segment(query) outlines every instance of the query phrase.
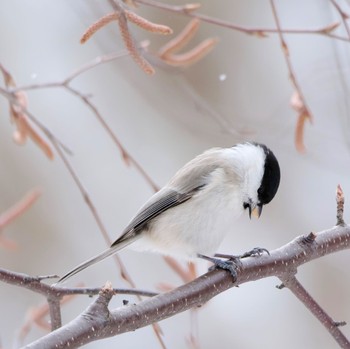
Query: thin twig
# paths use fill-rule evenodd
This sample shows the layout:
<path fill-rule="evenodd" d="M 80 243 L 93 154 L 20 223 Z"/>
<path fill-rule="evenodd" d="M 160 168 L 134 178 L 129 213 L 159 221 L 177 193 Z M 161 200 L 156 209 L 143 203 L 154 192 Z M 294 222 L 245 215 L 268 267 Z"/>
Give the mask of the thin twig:
<path fill-rule="evenodd" d="M 266 34 L 277 34 L 279 31 L 275 28 L 254 28 L 240 25 L 227 21 L 205 15 L 186 8 L 186 5 L 183 6 L 171 5 L 153 0 L 135 0 L 135 2 L 141 4 L 183 15 L 199 19 L 205 22 L 222 27 L 231 29 L 245 34 L 252 35 L 262 38 L 266 37 Z M 283 29 L 282 33 L 289 34 L 305 34 L 322 35 L 334 39 L 345 41 L 350 41 L 349 38 L 338 35 L 332 33 L 338 24 L 339 23 L 332 23 L 323 27 L 314 29 Z"/>
<path fill-rule="evenodd" d="M 110 246 L 112 242 L 104 225 L 100 216 L 87 191 L 83 185 L 79 177 L 75 171 L 67 158 L 64 153 L 54 139 L 50 139 L 53 145 L 74 181 L 78 188 L 83 198 L 91 212 L 98 226 L 107 245 Z M 121 275 L 125 281 L 129 283 L 131 287 L 135 287 L 135 284 L 132 279 L 119 256 L 116 254 L 113 255 L 114 259 L 119 267 Z"/>
<path fill-rule="evenodd" d="M 94 104 L 92 104 L 88 97 L 83 94 L 77 90 L 69 86 L 64 86 L 68 91 L 81 99 L 89 108 L 93 113 L 102 126 L 111 138 L 120 151 L 122 158 L 127 164 L 132 164 L 141 175 L 148 184 L 154 191 L 158 191 L 159 188 L 147 173 L 142 167 L 135 159 L 126 149 L 122 144 L 116 135 L 112 130 Z"/>
<path fill-rule="evenodd" d="M 29 90 L 51 88 L 63 88 L 73 95 L 81 99 L 87 106 L 89 108 L 105 130 L 119 150 L 124 161 L 128 164 L 132 164 L 145 180 L 152 189 L 154 191 L 158 191 L 159 188 L 139 163 L 126 149 L 98 110 L 96 106 L 92 103 L 88 97 L 76 89 L 70 86 L 70 83 L 76 78 L 82 74 L 101 65 L 115 60 L 125 56 L 129 55 L 129 51 L 125 50 L 121 52 L 98 57 L 70 74 L 64 79 L 62 81 L 37 84 L 26 85 L 10 89 L 10 93 L 14 93 L 23 90 Z M 149 42 L 141 42 L 137 47 L 143 48 L 147 46 Z M 33 115 L 29 113 L 29 117 L 33 117 Z"/>
<path fill-rule="evenodd" d="M 39 87 L 34 85 L 30 85 L 25 88 L 32 89 L 52 87 L 64 87 L 71 93 L 79 97 L 87 104 L 94 114 L 102 124 L 122 153 L 123 158 L 124 160 L 132 163 L 152 188 L 153 190 L 157 191 L 158 189 L 157 185 L 153 182 L 146 172 L 136 160 L 126 150 L 119 141 L 96 108 L 83 94 L 68 85 L 73 79 L 82 73 L 100 64 L 116 58 L 117 57 L 110 57 L 112 58 L 93 62 L 80 69 L 72 74 L 61 83 L 57 83 L 57 82 L 44 84 Z M 77 186 L 90 210 L 108 246 L 113 242 L 110 239 L 98 212 L 82 183 L 62 150 L 63 146 L 49 130 L 42 125 L 45 134 L 51 142 Z M 118 255 L 114 255 L 114 259 L 119 267 L 121 276 L 131 287 L 135 287 L 135 284 L 122 261 Z M 163 349 L 167 348 L 166 347 L 162 338 L 161 337 L 161 331 L 158 325 L 153 324 L 153 328 L 158 339 Z M 42 124 L 26 109 L 20 106 L 27 116 L 40 125 Z M 4 91 L 4 95 L 11 98 L 16 91 L 7 92 L 9 91 Z"/>
<path fill-rule="evenodd" d="M 345 325 L 345 322 L 335 322 L 323 309 L 305 289 L 296 278 L 295 276 L 290 277 L 289 274 L 286 279 L 282 276 L 279 277 L 285 287 L 287 287 L 302 303 L 321 323 L 334 338 L 341 348 L 350 349 L 350 342 L 340 330 L 339 328 L 339 324 Z"/>
<path fill-rule="evenodd" d="M 90 210 L 108 246 L 113 242 L 109 237 L 109 236 L 100 216 L 89 195 L 83 185 L 78 176 L 75 172 L 64 152 L 64 149 L 61 144 L 56 138 L 49 130 L 44 127 L 45 133 L 48 138 L 51 142 L 61 159 L 63 163 L 72 177 L 82 195 L 83 198 Z M 120 268 L 122 276 L 133 288 L 135 285 L 130 276 L 127 272 L 125 267 L 118 255 L 114 255 L 114 258 Z M 32 114 L 25 108 L 25 112 L 31 119 L 36 120 L 33 114 Z"/>
<path fill-rule="evenodd" d="M 73 168 L 68 159 L 65 155 L 60 146 L 55 139 L 50 139 L 56 151 L 59 155 L 66 168 L 70 174 L 79 190 L 85 202 L 89 208 L 102 234 L 104 238 L 107 245 L 110 245 L 112 242 L 96 208 L 91 199 L 87 191 L 83 185 L 79 177 Z"/>
<path fill-rule="evenodd" d="M 292 106 L 298 113 L 298 120 L 295 135 L 295 141 L 296 147 L 299 152 L 304 152 L 305 148 L 303 140 L 303 134 L 305 122 L 308 119 L 311 123 L 313 119 L 310 109 L 307 104 L 306 99 L 303 93 L 300 85 L 297 79 L 292 62 L 290 56 L 289 49 L 284 37 L 279 18 L 276 8 L 274 0 L 270 0 L 270 3 L 273 15 L 277 28 L 281 46 L 282 50 L 287 66 L 289 73 L 289 78 L 292 84 L 295 91 L 292 96 L 292 100 L 291 102 Z"/>
<path fill-rule="evenodd" d="M 100 292 L 101 288 L 81 287 L 70 287 L 54 286 L 41 282 L 45 279 L 49 278 L 39 276 L 35 277 L 24 274 L 11 271 L 4 269 L 0 269 L 0 281 L 16 286 L 24 288 L 47 297 L 60 299 L 65 296 L 72 295 L 83 295 L 92 296 L 96 295 Z M 152 297 L 157 295 L 158 293 L 145 290 L 126 288 L 114 288 L 113 291 L 115 295 L 119 294 L 143 296 L 146 297 Z M 57 275 L 50 275 L 50 278 L 57 277 Z"/>
<path fill-rule="evenodd" d="M 305 104 L 305 99 L 302 92 L 299 84 L 296 78 L 295 72 L 290 58 L 290 55 L 288 47 L 284 37 L 279 18 L 277 12 L 274 0 L 270 0 L 270 2 L 273 14 L 277 28 L 278 35 L 280 40 L 281 47 L 286 61 L 287 67 L 289 71 L 289 77 L 296 91 L 297 90 L 299 94 L 299 95 L 302 100 L 303 104 Z"/>
<path fill-rule="evenodd" d="M 348 36 L 349 41 L 350 39 L 350 29 L 349 25 L 347 21 L 349 19 L 349 15 L 345 12 L 335 0 L 330 0 L 333 5 L 336 9 L 341 17 L 343 24 Z"/>
<path fill-rule="evenodd" d="M 61 150 L 59 145 L 53 140 L 51 140 L 57 152 L 61 158 L 72 177 L 79 189 L 83 197 L 94 217 L 108 246 L 110 246 L 112 242 L 96 209 L 88 194 L 67 158 Z M 135 287 L 135 284 L 121 259 L 116 253 L 113 256 L 120 269 L 120 273 L 123 279 L 129 283 L 133 287 Z M 159 342 L 163 349 L 167 349 L 161 336 L 161 332 L 158 324 L 152 324 L 153 329 L 156 336 Z M 136 296 L 140 299 L 141 300 L 140 296 Z"/>
<path fill-rule="evenodd" d="M 0 88 L 0 94 L 4 96 L 6 98 L 13 104 L 19 107 L 37 127 L 39 127 L 48 138 L 53 139 L 58 143 L 67 154 L 71 155 L 72 151 L 50 131 L 48 127 L 47 127 L 36 118 L 33 114 L 29 113 L 27 108 L 23 108 L 23 106 L 19 104 L 14 95 L 15 91 L 12 94 L 12 89 L 5 89 L 1 87 Z"/>
<path fill-rule="evenodd" d="M 170 27 L 156 23 L 150 21 L 125 8 L 125 6 L 120 1 L 114 0 L 110 0 L 110 5 L 114 8 L 113 12 L 105 15 L 87 28 L 81 39 L 81 43 L 84 43 L 99 30 L 111 22 L 114 21 L 118 22 L 121 35 L 125 45 L 130 55 L 141 68 L 145 72 L 152 75 L 155 71 L 151 65 L 140 53 L 137 48 L 137 46 L 128 28 L 128 21 L 149 32 L 165 35 L 171 34 L 172 30 Z"/>
<path fill-rule="evenodd" d="M 38 131 L 34 128 L 27 115 L 22 111 L 27 108 L 28 102 L 27 94 L 23 91 L 19 91 L 12 94 L 11 98 L 8 98 L 9 106 L 9 111 L 11 122 L 15 124 L 15 129 L 13 133 L 12 137 L 15 143 L 19 145 L 24 145 L 28 139 L 31 139 L 44 153 L 51 161 L 53 159 L 54 155 L 50 146 Z M 8 70 L 0 63 L 0 70 L 3 76 L 4 82 L 7 89 L 16 87 L 16 83 L 15 80 Z"/>

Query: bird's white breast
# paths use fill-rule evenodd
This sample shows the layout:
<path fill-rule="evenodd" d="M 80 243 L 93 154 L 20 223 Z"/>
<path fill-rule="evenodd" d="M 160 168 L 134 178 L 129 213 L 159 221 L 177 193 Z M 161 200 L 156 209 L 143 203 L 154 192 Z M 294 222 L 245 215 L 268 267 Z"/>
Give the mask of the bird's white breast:
<path fill-rule="evenodd" d="M 198 254 L 212 255 L 216 252 L 221 242 L 227 233 L 234 231 L 234 223 L 237 218 L 243 211 L 241 192 L 240 187 L 237 181 L 232 181 L 232 174 L 228 175 L 222 168 L 217 168 L 211 175 L 209 183 L 189 200 L 164 212 L 153 221 L 148 230 L 143 232 L 143 237 L 132 246 L 137 249 L 159 251 L 164 254 L 194 257 Z"/>

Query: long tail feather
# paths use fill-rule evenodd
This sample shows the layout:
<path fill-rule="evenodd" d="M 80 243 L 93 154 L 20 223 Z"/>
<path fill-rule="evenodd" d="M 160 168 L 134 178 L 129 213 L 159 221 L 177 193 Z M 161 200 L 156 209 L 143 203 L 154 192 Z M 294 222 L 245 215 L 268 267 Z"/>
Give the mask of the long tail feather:
<path fill-rule="evenodd" d="M 80 264 L 60 278 L 56 284 L 53 285 L 55 285 L 59 284 L 65 281 L 69 278 L 90 266 L 101 261 L 115 253 L 131 243 L 136 240 L 137 236 L 136 236 L 120 241 L 117 245 L 113 246 L 99 254 L 84 262 Z"/>

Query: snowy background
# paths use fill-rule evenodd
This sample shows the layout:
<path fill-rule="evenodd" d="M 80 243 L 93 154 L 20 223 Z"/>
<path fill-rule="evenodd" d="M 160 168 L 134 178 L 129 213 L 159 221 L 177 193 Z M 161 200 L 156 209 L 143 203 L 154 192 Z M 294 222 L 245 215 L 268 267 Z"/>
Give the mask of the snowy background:
<path fill-rule="evenodd" d="M 213 52 L 197 64 L 185 70 L 177 71 L 157 68 L 154 77 L 146 76 L 128 56 L 100 66 L 75 79 L 72 85 L 84 93 L 94 95 L 91 99 L 126 148 L 159 186 L 165 184 L 178 168 L 204 150 L 214 146 L 230 146 L 245 139 L 266 143 L 280 160 L 282 179 L 278 195 L 265 209 L 260 220 L 250 220 L 244 215 L 223 243 L 220 252 L 240 253 L 258 245 L 272 250 L 286 243 L 298 235 L 330 228 L 335 222 L 335 190 L 338 183 L 342 185 L 346 198 L 350 198 L 349 113 L 349 43 L 317 35 L 286 35 L 295 71 L 314 117 L 314 124 L 306 127 L 306 154 L 297 154 L 294 144 L 296 114 L 288 104 L 293 91 L 277 34 L 262 39 L 203 22 L 194 43 L 211 36 L 220 40 Z M 80 193 L 58 156 L 51 163 L 31 141 L 23 148 L 12 142 L 13 126 L 9 121 L 7 100 L 0 98 L 0 212 L 11 206 L 33 187 L 41 187 L 43 195 L 33 208 L 1 233 L 18 242 L 18 251 L 0 249 L 0 264 L 2 268 L 34 275 L 60 274 L 107 247 Z M 110 10 L 108 2 L 93 0 L 30 1 L 2 0 L 0 9 L 0 61 L 13 75 L 18 85 L 59 81 L 84 64 L 101 55 L 124 50 L 116 23 L 109 24 L 83 46 L 78 42 L 86 27 Z M 125 166 L 118 150 L 91 112 L 81 101 L 59 88 L 29 91 L 29 110 L 73 150 L 71 162 L 95 204 L 112 239 L 116 238 L 135 212 L 153 192 L 135 168 Z M 198 312 L 198 328 L 199 348 L 208 349 L 220 344 L 220 348 L 335 348 L 335 341 L 288 290 L 277 290 L 278 279 L 270 278 L 230 290 L 212 300 Z M 349 251 L 322 258 L 299 269 L 298 279 L 335 320 L 350 321 L 350 298 Z M 3 348 L 17 347 L 18 332 L 25 320 L 27 310 L 43 302 L 44 298 L 23 289 L 0 284 L 0 339 Z M 275 28 L 269 1 L 205 0 L 200 12 L 241 25 L 263 28 Z M 320 28 L 341 19 L 329 0 L 276 1 L 282 28 Z M 160 256 L 124 250 L 120 254 L 138 288 L 155 290 L 159 281 L 180 285 L 182 281 L 169 268 Z M 137 331 L 87 345 L 86 348 L 160 348 L 150 326 Z M 113 259 L 108 259 L 76 276 L 67 285 L 83 282 L 90 286 L 100 286 L 110 279 L 115 287 L 124 287 Z M 160 323 L 168 348 L 187 348 L 186 339 L 190 332 L 190 314 L 184 313 Z M 169 25 L 177 32 L 189 21 L 186 17 L 142 6 L 137 12 L 148 19 Z M 92 299 L 82 296 L 63 307 L 63 321 L 67 322 L 86 308 Z M 132 27 L 135 38 L 151 40 L 150 50 L 155 50 L 168 40 Z M 34 326 L 24 343 L 44 335 L 44 331 Z M 133 297 L 120 296 L 112 300 L 111 307 L 120 306 L 122 299 Z M 349 1 L 339 1 L 340 5 L 350 13 Z M 205 272 L 207 264 L 198 262 L 200 272 Z M 342 25 L 335 33 L 347 36 Z M 342 329 L 349 338 L 350 330 L 348 326 Z M 345 220 L 350 216 L 347 205 Z"/>

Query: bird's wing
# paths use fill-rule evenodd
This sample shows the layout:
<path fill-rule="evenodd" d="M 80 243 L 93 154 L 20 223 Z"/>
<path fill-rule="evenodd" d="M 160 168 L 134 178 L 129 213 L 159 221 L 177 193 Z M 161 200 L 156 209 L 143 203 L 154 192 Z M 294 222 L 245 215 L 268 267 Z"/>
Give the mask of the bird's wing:
<path fill-rule="evenodd" d="M 110 246 L 110 248 L 88 260 L 82 263 L 70 271 L 58 280 L 57 284 L 61 283 L 77 273 L 117 252 L 118 251 L 136 240 L 140 237 L 140 233 L 152 219 L 166 210 L 182 203 L 190 199 L 194 195 L 196 191 L 200 190 L 200 186 L 191 191 L 186 193 L 180 193 L 174 190 L 168 189 L 163 189 L 157 193 L 145 204 L 134 218 L 125 229 L 123 234 Z"/>
<path fill-rule="evenodd" d="M 222 166 L 221 158 L 216 155 L 220 148 L 214 148 L 198 156 L 192 160 L 176 173 L 172 180 L 162 189 L 150 198 L 139 211 L 124 230 L 122 235 L 110 246 L 113 247 L 130 239 L 133 241 L 138 237 L 139 233 L 151 223 L 152 219 L 171 208 L 183 203 L 190 199 L 208 184 L 211 173 L 217 168 Z"/>
<path fill-rule="evenodd" d="M 152 220 L 154 218 L 170 208 L 171 208 L 183 203 L 188 200 L 197 192 L 203 187 L 203 185 L 195 188 L 190 191 L 185 193 L 181 193 L 177 191 L 170 189 L 164 189 L 154 195 L 141 209 L 124 230 L 124 232 L 111 246 L 111 248 L 125 241 L 130 239 L 134 239 Z"/>
<path fill-rule="evenodd" d="M 131 221 L 125 229 L 123 234 L 106 250 L 90 259 L 82 263 L 70 271 L 58 280 L 57 284 L 61 283 L 77 273 L 115 253 L 138 239 L 142 230 L 150 223 L 153 218 L 170 208 L 178 205 L 188 200 L 204 186 L 200 185 L 185 193 L 180 193 L 174 190 L 166 188 L 163 189 L 151 197 L 149 201 L 141 208 L 139 212 Z"/>
<path fill-rule="evenodd" d="M 81 264 L 62 277 L 58 282 L 58 284 L 91 265 L 102 260 L 118 251 L 138 239 L 142 230 L 157 216 L 169 209 L 185 202 L 204 189 L 206 185 L 210 182 L 210 175 L 219 167 L 223 166 L 217 155 L 217 149 L 212 149 L 200 155 L 183 167 L 165 187 L 151 197 L 139 211 L 124 230 L 123 234 L 113 243 L 109 249 Z"/>

